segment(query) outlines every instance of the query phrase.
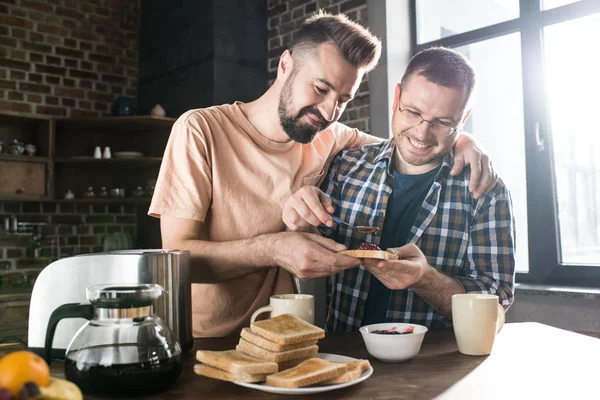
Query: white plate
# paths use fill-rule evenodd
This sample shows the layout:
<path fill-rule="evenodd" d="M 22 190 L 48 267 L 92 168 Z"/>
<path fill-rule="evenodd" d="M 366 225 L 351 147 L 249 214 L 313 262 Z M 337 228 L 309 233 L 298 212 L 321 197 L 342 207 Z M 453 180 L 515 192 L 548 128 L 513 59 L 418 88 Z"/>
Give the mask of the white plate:
<path fill-rule="evenodd" d="M 264 383 L 252 383 L 232 382 L 237 385 L 270 393 L 279 394 L 285 394 L 298 395 L 319 393 L 343 388 L 357 384 L 369 378 L 373 373 L 373 368 L 371 367 L 361 375 L 357 380 L 350 382 L 340 384 L 320 386 L 315 386 L 300 388 L 284 388 L 269 386 Z M 315 357 L 329 361 L 352 361 L 357 359 L 350 357 L 325 353 L 318 353 Z"/>
<path fill-rule="evenodd" d="M 143 155 L 143 153 L 139 152 L 128 151 L 124 151 L 122 152 L 117 152 L 113 153 L 113 157 L 116 158 L 133 158 L 142 157 Z"/>

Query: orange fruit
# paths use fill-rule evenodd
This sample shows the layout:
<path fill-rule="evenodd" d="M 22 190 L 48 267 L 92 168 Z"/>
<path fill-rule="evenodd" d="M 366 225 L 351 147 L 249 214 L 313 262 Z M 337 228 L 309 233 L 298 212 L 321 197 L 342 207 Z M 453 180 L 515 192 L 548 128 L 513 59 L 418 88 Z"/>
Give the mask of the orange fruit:
<path fill-rule="evenodd" d="M 33 382 L 39 386 L 44 387 L 48 386 L 50 377 L 50 372 L 49 367 L 45 360 L 33 353 L 28 351 L 17 351 L 0 358 L 0 387 L 8 390 L 16 397 L 18 397 L 19 392 L 23 385 L 28 382 Z"/>

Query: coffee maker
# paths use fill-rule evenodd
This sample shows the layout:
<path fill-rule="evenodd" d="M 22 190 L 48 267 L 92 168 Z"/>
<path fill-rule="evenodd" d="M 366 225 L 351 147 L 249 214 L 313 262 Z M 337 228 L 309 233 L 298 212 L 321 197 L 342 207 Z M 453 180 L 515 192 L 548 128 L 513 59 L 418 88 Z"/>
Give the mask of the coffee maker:
<path fill-rule="evenodd" d="M 159 284 L 167 292 L 157 300 L 155 311 L 174 333 L 185 353 L 193 347 L 191 299 L 191 286 L 189 266 L 190 255 L 188 251 L 176 251 L 161 249 L 149 250 L 132 250 L 87 254 L 61 259 L 50 264 L 40 273 L 34 285 L 31 298 L 29 317 L 28 344 L 30 350 L 40 355 L 45 355 L 45 341 L 50 315 L 61 305 L 75 303 L 86 303 L 86 288 L 97 284 Z M 87 321 L 82 318 L 61 320 L 56 328 L 52 345 L 51 358 L 63 360 L 67 346 L 76 333 Z"/>

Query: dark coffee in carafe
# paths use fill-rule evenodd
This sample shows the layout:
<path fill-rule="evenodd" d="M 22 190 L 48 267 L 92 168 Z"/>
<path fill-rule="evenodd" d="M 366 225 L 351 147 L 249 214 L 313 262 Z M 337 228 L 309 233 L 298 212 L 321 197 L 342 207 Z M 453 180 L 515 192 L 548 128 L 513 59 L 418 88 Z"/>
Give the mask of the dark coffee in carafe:
<path fill-rule="evenodd" d="M 98 395 L 117 397 L 130 397 L 146 395 L 166 390 L 175 384 L 182 371 L 182 363 L 180 354 L 170 357 L 165 354 L 164 349 L 159 347 L 151 348 L 134 345 L 102 346 L 92 347 L 79 350 L 79 354 L 67 354 L 65 362 L 65 378 L 77 384 L 84 393 Z M 119 354 L 129 354 L 133 352 L 141 352 L 153 355 L 148 360 L 141 362 L 127 362 L 124 358 L 121 362 Z M 102 359 L 103 355 L 114 361 L 108 365 L 100 364 L 96 361 L 90 364 L 85 362 L 86 359 L 95 360 Z"/>
<path fill-rule="evenodd" d="M 49 351 L 51 347 L 54 331 L 59 321 L 66 318 L 85 318 L 89 320 L 77 333 L 70 342 L 65 355 L 65 377 L 78 385 L 85 394 L 131 397 L 159 392 L 167 389 L 175 383 L 181 373 L 181 347 L 170 328 L 154 313 L 154 304 L 164 290 L 161 286 L 154 284 L 102 284 L 86 288 L 86 296 L 91 304 L 66 304 L 55 310 L 51 316 L 46 341 L 47 358 L 50 359 Z"/>

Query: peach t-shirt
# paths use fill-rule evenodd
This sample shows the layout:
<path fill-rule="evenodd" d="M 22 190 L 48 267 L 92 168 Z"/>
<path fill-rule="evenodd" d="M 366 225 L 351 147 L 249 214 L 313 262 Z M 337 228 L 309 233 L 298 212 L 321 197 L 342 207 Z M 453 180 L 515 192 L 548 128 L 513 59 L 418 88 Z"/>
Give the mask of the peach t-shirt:
<path fill-rule="evenodd" d="M 284 143 L 273 142 L 257 131 L 236 103 L 188 111 L 175 122 L 166 149 L 148 215 L 156 217 L 163 215 L 203 222 L 209 241 L 232 241 L 286 230 L 282 218 L 282 207 L 287 197 L 304 185 L 316 184 L 323 176 L 331 160 L 339 150 L 364 144 L 378 139 L 336 122 L 317 137 L 312 143 L 304 145 L 291 141 Z M 283 268 L 265 268 L 239 278 L 216 284 L 192 284 L 193 332 L 195 337 L 219 337 L 236 333 L 249 324 L 250 317 L 255 310 L 268 304 L 270 295 L 293 292 L 292 276 Z"/>

